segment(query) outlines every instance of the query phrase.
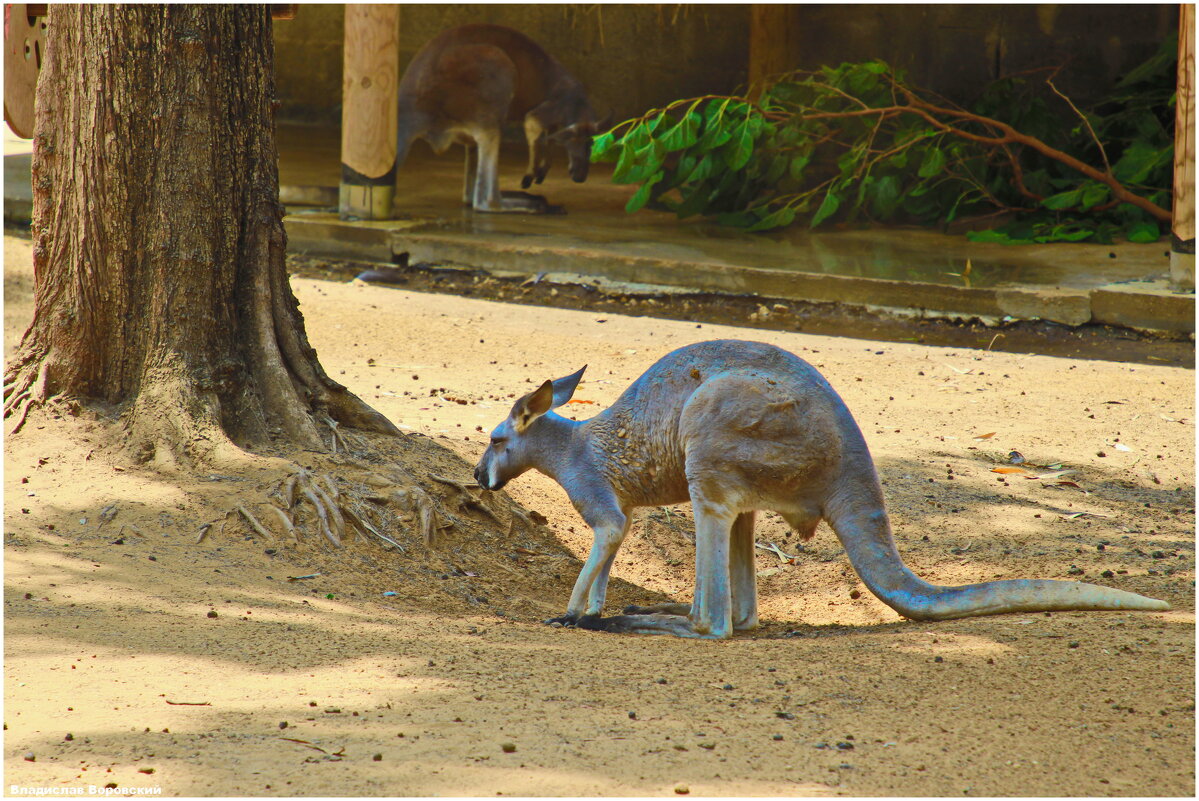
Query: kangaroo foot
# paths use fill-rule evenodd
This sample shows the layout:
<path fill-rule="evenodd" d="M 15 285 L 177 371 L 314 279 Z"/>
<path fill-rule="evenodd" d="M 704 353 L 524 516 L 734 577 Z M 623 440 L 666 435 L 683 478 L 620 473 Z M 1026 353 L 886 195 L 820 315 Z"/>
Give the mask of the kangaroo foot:
<path fill-rule="evenodd" d="M 626 606 L 623 611 L 625 615 L 636 615 L 665 614 L 681 616 L 688 616 L 691 611 L 691 604 L 671 603 L 668 602 L 646 606 L 630 605 Z"/>
<path fill-rule="evenodd" d="M 543 214 L 566 214 L 564 206 L 550 204 L 544 196 L 534 194 L 521 191 L 507 190 L 502 192 L 499 203 L 485 206 L 476 206 L 475 211 L 491 213 L 520 213 Z"/>
<path fill-rule="evenodd" d="M 568 613 L 561 616 L 542 621 L 548 625 L 557 624 L 570 628 L 576 627 L 583 628 L 591 628 L 588 624 L 591 620 L 595 620 L 599 619 L 600 615 L 575 615 Z"/>
<path fill-rule="evenodd" d="M 692 621 L 684 615 L 653 613 L 655 614 L 628 614 L 605 617 L 586 616 L 591 619 L 580 619 L 577 627 L 614 633 L 655 634 L 666 634 L 680 637 L 716 639 L 729 637 L 728 633 L 717 633 L 697 632 L 693 627 Z"/>

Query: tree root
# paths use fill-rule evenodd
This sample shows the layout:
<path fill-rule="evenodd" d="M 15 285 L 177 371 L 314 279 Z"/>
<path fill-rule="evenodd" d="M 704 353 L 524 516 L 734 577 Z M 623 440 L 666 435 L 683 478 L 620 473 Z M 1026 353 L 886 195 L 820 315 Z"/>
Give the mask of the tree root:
<path fill-rule="evenodd" d="M 4 419 L 15 417 L 15 422 L 7 434 L 11 436 L 19 432 L 25 423 L 30 409 L 43 404 L 47 397 L 47 388 L 49 365 L 49 358 L 44 358 L 37 362 L 28 362 L 11 370 L 4 388 Z M 31 368 L 33 363 L 39 363 L 36 373 Z"/>
<path fill-rule="evenodd" d="M 457 497 L 459 510 L 464 508 L 473 511 L 478 511 L 489 517 L 498 524 L 504 522 L 489 507 L 482 503 L 481 498 L 473 494 L 472 490 L 484 491 L 481 486 L 474 482 L 466 483 L 429 473 L 429 478 L 437 482 L 454 488 L 458 493 Z"/>

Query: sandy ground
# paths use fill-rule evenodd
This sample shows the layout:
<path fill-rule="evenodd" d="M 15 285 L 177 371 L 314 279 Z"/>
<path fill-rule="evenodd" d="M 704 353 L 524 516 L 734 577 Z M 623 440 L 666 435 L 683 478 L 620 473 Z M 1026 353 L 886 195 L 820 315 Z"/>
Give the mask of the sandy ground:
<path fill-rule="evenodd" d="M 1172 612 L 1016 614 L 930 624 L 905 621 L 863 589 L 827 527 L 802 549 L 773 515 L 760 524 L 758 540 L 799 556 L 792 564 L 759 552 L 762 630 L 724 643 L 613 635 L 544 626 L 539 620 L 562 612 L 590 535 L 560 489 L 533 473 L 509 485 L 511 497 L 549 522 L 506 534 L 508 499 L 492 498 L 490 516 L 467 511 L 427 550 L 410 526 L 397 528 L 403 554 L 356 542 L 336 552 L 310 534 L 301 543 L 255 537 L 228 512 L 240 503 L 266 517 L 265 495 L 286 473 L 259 459 L 187 479 L 144 472 L 117 458 L 110 427 L 88 412 L 39 414 L 5 444 L 5 788 L 161 788 L 163 795 L 667 796 L 860 795 L 1187 796 L 1194 794 L 1194 372 L 1180 369 L 853 340 L 513 305 L 383 288 L 295 279 L 309 334 L 329 372 L 412 433 L 369 467 L 327 454 L 300 454 L 296 460 L 345 487 L 404 472 L 464 479 L 515 394 L 590 364 L 571 412 L 590 417 L 663 353 L 689 342 L 722 337 L 764 339 L 818 365 L 855 411 L 879 466 L 902 553 L 915 572 L 937 583 L 965 583 L 1001 577 L 1083 578 L 1170 600 Z M 608 606 L 669 596 L 689 600 L 693 575 L 688 509 L 642 509 L 616 564 Z M 28 241 L 5 237 L 5 350 L 9 356 L 32 313 Z M 1071 485 L 993 472 L 1014 449 L 1033 465 L 1072 468 Z"/>

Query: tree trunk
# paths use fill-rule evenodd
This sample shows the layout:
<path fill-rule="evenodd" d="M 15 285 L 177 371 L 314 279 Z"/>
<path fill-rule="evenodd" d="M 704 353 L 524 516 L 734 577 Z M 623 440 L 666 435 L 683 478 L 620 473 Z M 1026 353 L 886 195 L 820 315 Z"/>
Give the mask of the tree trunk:
<path fill-rule="evenodd" d="M 35 317 L 5 378 L 5 411 L 18 431 L 29 408 L 57 395 L 93 400 L 121 416 L 132 452 L 142 461 L 201 463 L 232 444 L 256 450 L 273 444 L 325 449 L 316 424 L 328 417 L 355 427 L 396 432 L 392 424 L 324 373 L 310 344 L 284 268 L 285 237 L 278 188 L 273 116 L 274 92 L 272 27 L 268 7 L 260 5 L 53 5 L 37 102 L 33 161 Z"/>

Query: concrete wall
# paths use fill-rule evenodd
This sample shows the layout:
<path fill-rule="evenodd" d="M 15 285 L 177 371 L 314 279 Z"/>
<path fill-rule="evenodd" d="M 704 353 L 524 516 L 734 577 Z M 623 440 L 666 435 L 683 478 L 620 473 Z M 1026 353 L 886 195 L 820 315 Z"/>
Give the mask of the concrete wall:
<path fill-rule="evenodd" d="M 613 108 L 619 120 L 681 97 L 715 91 L 732 92 L 747 79 L 748 19 L 745 6 L 725 5 L 679 6 L 627 5 L 456 4 L 452 5 L 402 5 L 400 17 L 401 70 L 423 44 L 444 29 L 468 22 L 488 22 L 508 25 L 527 33 L 558 59 L 588 87 L 595 108 L 602 115 Z M 342 5 L 301 5 L 296 20 L 275 23 L 276 58 L 281 119 L 337 123 L 340 119 L 341 42 L 344 29 Z"/>
<path fill-rule="evenodd" d="M 1056 85 L 1083 103 L 1103 93 L 1122 73 L 1148 56 L 1177 27 L 1177 5 L 804 5 L 799 12 L 799 68 L 879 57 L 907 70 L 914 82 L 966 103 L 986 82 L 1001 75 L 1049 65 L 1065 65 Z M 412 5 L 401 7 L 401 65 L 405 65 L 417 49 L 440 30 L 470 21 L 502 23 L 525 31 L 558 58 L 586 84 L 600 113 L 614 108 L 618 120 L 682 97 L 735 91 L 746 82 L 749 32 L 748 5 L 549 5 L 536 4 Z M 343 5 L 301 5 L 296 19 L 276 23 L 276 58 L 281 119 L 339 123 Z"/>

